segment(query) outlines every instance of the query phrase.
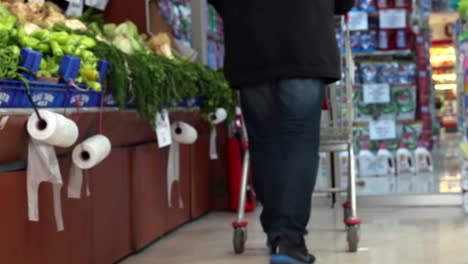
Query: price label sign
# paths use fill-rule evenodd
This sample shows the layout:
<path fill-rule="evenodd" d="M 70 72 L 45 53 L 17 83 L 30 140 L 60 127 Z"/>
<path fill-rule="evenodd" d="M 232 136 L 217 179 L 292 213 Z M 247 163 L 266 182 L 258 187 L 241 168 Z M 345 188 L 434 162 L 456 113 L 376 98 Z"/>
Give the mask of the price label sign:
<path fill-rule="evenodd" d="M 379 19 L 379 27 L 382 29 L 399 29 L 406 28 L 407 24 L 407 13 L 405 9 L 388 9 L 384 10 L 380 10 Z"/>
<path fill-rule="evenodd" d="M 168 146 L 172 144 L 172 135 L 171 128 L 168 111 L 164 110 L 163 112 L 157 112 L 156 115 L 155 119 L 156 125 L 156 133 L 159 147 L 162 148 Z"/>
<path fill-rule="evenodd" d="M 349 13 L 349 20 L 348 24 L 351 31 L 359 31 L 368 30 L 368 13 L 366 12 L 358 11 L 354 11 Z"/>
<path fill-rule="evenodd" d="M 390 88 L 389 84 L 367 84 L 363 86 L 364 95 L 363 93 L 363 95 L 364 103 L 369 104 L 381 104 L 388 103 L 391 101 L 390 96 Z"/>
<path fill-rule="evenodd" d="M 382 140 L 395 139 L 397 134 L 396 131 L 396 121 L 394 120 L 374 120 L 369 123 L 370 139 L 373 140 L 377 141 Z"/>

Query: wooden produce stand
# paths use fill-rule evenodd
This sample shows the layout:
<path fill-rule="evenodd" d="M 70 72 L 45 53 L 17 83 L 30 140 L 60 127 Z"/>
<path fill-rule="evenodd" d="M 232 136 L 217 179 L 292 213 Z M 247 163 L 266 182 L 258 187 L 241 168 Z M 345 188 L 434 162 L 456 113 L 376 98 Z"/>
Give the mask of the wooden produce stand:
<path fill-rule="evenodd" d="M 1 212 L 0 225 L 0 255 L 3 263 L 26 264 L 54 264 L 113 263 L 144 247 L 177 227 L 210 211 L 215 207 L 224 206 L 224 197 L 215 197 L 215 187 L 223 182 L 225 176 L 224 145 L 227 139 L 226 125 L 218 127 L 218 145 L 219 161 L 210 161 L 209 153 L 210 125 L 195 111 L 182 110 L 171 113 L 171 121 L 178 120 L 188 122 L 198 130 L 199 138 L 194 145 L 187 146 L 181 145 L 180 153 L 181 157 L 180 182 L 172 191 L 174 201 L 181 193 L 185 205 L 183 209 L 169 208 L 167 199 L 166 175 L 168 156 L 168 148 L 158 149 L 154 131 L 135 111 L 120 111 L 108 108 L 103 114 L 103 132 L 111 140 L 113 147 L 111 155 L 99 165 L 85 173 L 85 180 L 89 179 L 91 194 L 88 198 L 84 192 L 80 200 L 68 199 L 66 194 L 71 160 L 70 149 L 57 149 L 64 184 L 62 190 L 62 206 L 65 228 L 64 232 L 57 232 L 53 212 L 52 185 L 44 182 L 40 188 L 39 203 L 40 221 L 36 223 L 29 222 L 27 212 L 26 169 L 28 135 L 26 129 L 27 118 L 32 110 L 27 109 L 16 112 L 12 110 L 0 109 L 0 120 L 8 115 L 8 120 L 0 131 L 0 205 Z M 81 140 L 97 133 L 99 128 L 99 111 L 92 110 L 69 111 L 69 115 L 79 126 Z"/>

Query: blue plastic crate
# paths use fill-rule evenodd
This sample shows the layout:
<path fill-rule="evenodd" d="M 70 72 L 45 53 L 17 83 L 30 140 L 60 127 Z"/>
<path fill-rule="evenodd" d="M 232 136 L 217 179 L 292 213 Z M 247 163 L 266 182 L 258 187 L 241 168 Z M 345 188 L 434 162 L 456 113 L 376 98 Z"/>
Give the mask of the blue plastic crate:
<path fill-rule="evenodd" d="M 36 107 L 41 108 L 59 108 L 64 106 L 65 94 L 65 85 L 63 84 L 48 83 L 42 82 L 29 82 L 31 96 L 34 103 Z M 20 92 L 16 95 L 16 107 L 27 108 L 32 107 L 31 103 L 28 98 L 26 92 L 26 88 L 24 84 L 20 82 L 21 88 Z"/>
<path fill-rule="evenodd" d="M 19 85 L 15 83 L 11 83 L 10 81 L 4 80 L 0 80 L 0 108 L 9 108 L 16 107 L 15 102 L 16 104 L 16 97 L 17 95 L 20 91 L 20 87 Z"/>
<path fill-rule="evenodd" d="M 104 96 L 104 106 L 113 107 L 115 107 L 117 105 L 116 101 L 115 101 L 113 96 L 112 93 L 106 93 Z"/>
<path fill-rule="evenodd" d="M 111 107 L 116 107 L 117 105 L 117 103 L 113 95 L 112 91 L 113 90 L 109 88 L 107 89 L 106 89 L 104 97 L 104 106 Z M 126 107 L 129 108 L 134 108 L 136 107 L 136 103 L 127 95 Z"/>
<path fill-rule="evenodd" d="M 200 107 L 202 105 L 202 101 L 201 97 L 197 97 L 189 100 L 185 100 L 181 102 L 176 105 L 178 107 Z"/>
<path fill-rule="evenodd" d="M 104 79 L 108 69 L 109 69 L 109 63 L 107 61 L 100 59 L 98 63 L 98 65 L 99 79 L 97 81 L 102 84 L 102 83 Z"/>
<path fill-rule="evenodd" d="M 41 62 L 43 55 L 42 53 L 35 51 L 30 49 L 22 48 L 20 53 L 22 61 L 22 67 L 26 68 L 29 72 L 28 73 L 24 73 L 23 76 L 27 79 L 31 81 L 35 79 L 35 75 L 36 75 L 40 67 Z"/>
<path fill-rule="evenodd" d="M 77 78 L 79 71 L 81 62 L 80 58 L 68 55 L 64 55 L 62 59 L 61 64 L 60 62 L 59 73 L 60 77 L 66 82 L 73 81 Z"/>
<path fill-rule="evenodd" d="M 82 91 L 72 88 L 68 91 L 65 103 L 65 107 L 96 107 L 100 106 L 101 100 L 101 94 L 100 92 L 88 91 Z"/>

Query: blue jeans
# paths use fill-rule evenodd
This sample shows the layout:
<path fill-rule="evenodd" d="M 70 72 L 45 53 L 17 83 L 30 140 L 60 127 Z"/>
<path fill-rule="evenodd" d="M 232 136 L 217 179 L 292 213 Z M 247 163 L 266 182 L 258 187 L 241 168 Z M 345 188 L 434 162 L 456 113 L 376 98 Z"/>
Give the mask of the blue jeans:
<path fill-rule="evenodd" d="M 322 80 L 312 79 L 290 79 L 241 87 L 241 104 L 249 138 L 251 157 L 251 165 L 257 197 L 263 206 L 263 210 L 260 218 L 264 231 L 271 237 L 279 237 L 299 242 L 307 232 L 306 228 L 310 217 L 312 194 L 315 185 L 319 159 L 319 147 L 321 112 L 321 107 L 325 92 L 325 85 Z"/>

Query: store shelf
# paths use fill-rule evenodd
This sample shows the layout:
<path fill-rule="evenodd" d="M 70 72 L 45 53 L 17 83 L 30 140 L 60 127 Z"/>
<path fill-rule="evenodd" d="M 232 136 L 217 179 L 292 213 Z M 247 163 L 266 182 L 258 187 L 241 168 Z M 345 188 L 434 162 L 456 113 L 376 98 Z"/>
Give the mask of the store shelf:
<path fill-rule="evenodd" d="M 353 54 L 355 58 L 364 57 L 379 57 L 394 56 L 405 57 L 412 56 L 414 55 L 413 51 L 408 49 L 409 50 L 396 50 L 382 51 L 362 52 L 358 52 Z"/>
<path fill-rule="evenodd" d="M 95 113 L 100 112 L 100 108 L 92 107 L 94 108 L 39 108 L 42 110 L 47 110 L 64 114 L 81 113 Z M 0 115 L 28 115 L 33 113 L 35 111 L 31 108 L 0 108 Z M 190 112 L 197 111 L 200 109 L 197 107 L 191 107 L 187 108 L 183 107 L 176 107 L 168 109 L 169 112 Z M 106 107 L 101 110 L 104 112 L 122 112 L 119 108 L 113 107 Z M 137 112 L 137 109 L 126 109 L 122 111 L 125 112 Z"/>
<path fill-rule="evenodd" d="M 417 124 L 421 122 L 417 120 L 396 120 L 396 123 L 402 125 L 408 125 Z M 359 126 L 357 127 L 363 126 L 367 126 L 369 125 L 369 121 L 353 121 L 353 126 Z"/>
<path fill-rule="evenodd" d="M 432 66 L 432 69 L 453 69 L 455 66 L 455 64 L 451 65 L 440 65 Z"/>
<path fill-rule="evenodd" d="M 389 83 L 389 85 L 391 88 L 406 87 L 412 87 L 418 85 L 415 83 Z M 357 88 L 361 88 L 365 85 L 361 84 L 355 84 L 354 87 Z"/>

